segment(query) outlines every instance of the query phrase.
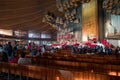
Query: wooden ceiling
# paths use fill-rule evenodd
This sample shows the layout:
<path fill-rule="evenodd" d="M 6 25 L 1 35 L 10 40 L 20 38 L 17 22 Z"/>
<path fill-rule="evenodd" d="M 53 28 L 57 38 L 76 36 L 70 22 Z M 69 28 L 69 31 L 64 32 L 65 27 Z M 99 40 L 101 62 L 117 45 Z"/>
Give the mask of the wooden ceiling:
<path fill-rule="evenodd" d="M 50 11 L 55 13 L 58 14 L 58 11 L 56 5 L 56 0 L 0 0 L 0 29 L 12 29 L 16 30 L 35 31 L 40 32 L 45 31 L 50 32 L 48 31 L 53 32 L 57 31 L 53 27 L 46 23 L 43 23 L 42 20 L 44 16 L 46 11 Z"/>

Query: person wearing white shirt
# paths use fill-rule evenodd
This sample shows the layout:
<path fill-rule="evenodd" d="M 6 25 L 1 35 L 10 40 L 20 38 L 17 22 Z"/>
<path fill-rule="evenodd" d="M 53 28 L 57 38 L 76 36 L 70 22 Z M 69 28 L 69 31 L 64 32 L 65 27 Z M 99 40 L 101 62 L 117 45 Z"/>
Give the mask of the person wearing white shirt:
<path fill-rule="evenodd" d="M 25 57 L 25 53 L 23 51 L 20 55 L 20 56 L 18 60 L 18 64 L 26 65 L 30 65 L 31 63 L 31 59 Z"/>

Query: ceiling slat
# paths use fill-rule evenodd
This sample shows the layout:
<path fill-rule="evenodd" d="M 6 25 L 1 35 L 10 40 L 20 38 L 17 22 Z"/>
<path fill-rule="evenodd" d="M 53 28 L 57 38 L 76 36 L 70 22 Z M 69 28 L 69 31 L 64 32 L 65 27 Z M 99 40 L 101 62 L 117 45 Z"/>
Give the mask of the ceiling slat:
<path fill-rule="evenodd" d="M 26 30 L 30 31 L 31 30 L 39 32 L 45 31 L 49 32 L 53 32 L 57 30 L 53 28 L 53 27 L 46 23 L 43 23 L 42 20 L 44 16 L 46 11 L 50 11 L 55 13 L 58 14 L 59 14 L 56 7 L 56 0 L 0 0 L 0 28 L 3 29 L 11 29 L 18 30 L 16 29 L 21 30 Z"/>

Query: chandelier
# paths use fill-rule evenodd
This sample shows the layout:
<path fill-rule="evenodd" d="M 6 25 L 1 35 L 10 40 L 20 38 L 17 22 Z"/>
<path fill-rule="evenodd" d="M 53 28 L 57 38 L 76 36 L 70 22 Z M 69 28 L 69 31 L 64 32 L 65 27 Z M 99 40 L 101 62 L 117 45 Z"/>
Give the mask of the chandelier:
<path fill-rule="evenodd" d="M 79 23 L 80 21 L 77 15 L 77 8 L 81 6 L 81 4 L 90 2 L 90 0 L 56 0 L 56 7 L 59 9 L 57 10 L 64 13 L 64 15 L 65 19 L 71 22 L 72 23 Z"/>
<path fill-rule="evenodd" d="M 90 0 L 56 0 L 56 5 L 58 9 L 60 12 L 64 12 L 64 11 L 68 10 L 79 7 L 81 4 L 90 2 Z"/>
<path fill-rule="evenodd" d="M 103 7 L 106 11 L 107 12 L 113 14 L 120 15 L 120 0 L 104 0 L 103 3 Z"/>
<path fill-rule="evenodd" d="M 43 18 L 43 22 L 46 22 L 47 23 L 58 30 L 60 30 L 66 27 L 68 22 L 64 20 L 64 19 L 57 16 L 53 13 L 48 11 L 49 12 L 46 12 L 45 16 Z"/>
<path fill-rule="evenodd" d="M 68 25 L 70 23 L 74 23 L 75 24 L 80 23 L 80 20 L 77 14 L 79 13 L 77 13 L 77 9 L 80 5 L 81 7 L 81 4 L 90 2 L 90 0 L 56 0 L 56 6 L 58 9 L 58 11 L 62 12 L 64 15 L 62 18 L 58 16 L 57 17 L 54 13 L 47 11 L 49 12 L 46 12 L 45 16 L 43 18 L 43 22 L 45 22 L 52 26 L 53 27 L 60 31 L 61 30 L 65 29 Z"/>

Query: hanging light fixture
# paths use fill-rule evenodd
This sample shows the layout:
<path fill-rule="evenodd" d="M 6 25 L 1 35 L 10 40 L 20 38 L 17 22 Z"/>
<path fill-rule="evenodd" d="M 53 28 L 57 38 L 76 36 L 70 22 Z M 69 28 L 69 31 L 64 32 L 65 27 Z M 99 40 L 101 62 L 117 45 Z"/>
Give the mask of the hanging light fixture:
<path fill-rule="evenodd" d="M 61 30 L 62 29 L 66 27 L 67 25 L 67 21 L 62 18 L 61 18 L 50 12 L 46 12 L 45 16 L 44 16 L 42 21 L 47 23 L 58 30 Z M 59 28 L 60 28 L 61 29 L 59 29 Z"/>
<path fill-rule="evenodd" d="M 79 23 L 80 21 L 77 17 L 77 9 L 81 4 L 89 2 L 91 0 L 56 0 L 56 6 L 58 9 L 58 11 L 63 12 L 65 17 L 63 18 L 61 18 L 50 12 L 49 11 L 47 12 L 46 13 L 42 21 L 43 22 L 45 22 L 57 29 L 60 30 L 67 27 L 70 22 L 73 23 Z"/>
<path fill-rule="evenodd" d="M 120 15 L 120 0 L 104 0 L 103 3 L 103 7 L 106 11 L 107 12 L 113 14 Z"/>
<path fill-rule="evenodd" d="M 76 8 L 80 6 L 81 4 L 90 2 L 90 0 L 63 0 L 65 1 L 60 0 L 56 0 L 56 5 L 58 9 L 59 10 L 65 12 L 64 11 L 66 10 Z M 61 9 L 62 9 L 63 10 L 61 10 Z"/>
<path fill-rule="evenodd" d="M 78 18 L 77 15 L 77 8 L 83 4 L 83 3 L 87 3 L 91 1 L 89 0 L 56 0 L 56 5 L 58 9 L 58 11 L 63 12 L 65 17 L 65 20 L 69 20 L 69 22 L 74 23 L 78 23 L 79 21 L 80 20 L 76 18 Z"/>

